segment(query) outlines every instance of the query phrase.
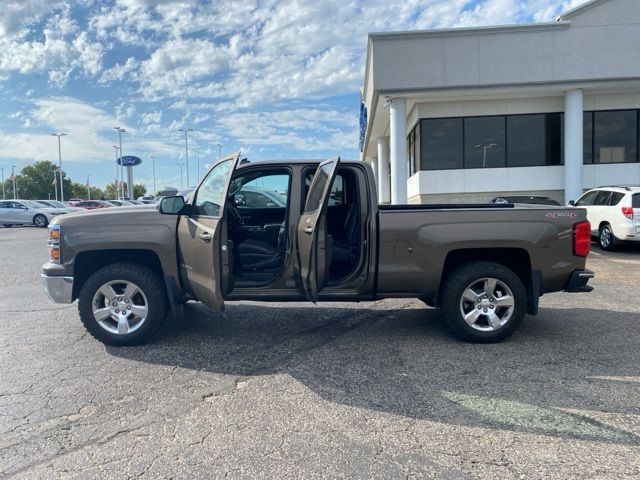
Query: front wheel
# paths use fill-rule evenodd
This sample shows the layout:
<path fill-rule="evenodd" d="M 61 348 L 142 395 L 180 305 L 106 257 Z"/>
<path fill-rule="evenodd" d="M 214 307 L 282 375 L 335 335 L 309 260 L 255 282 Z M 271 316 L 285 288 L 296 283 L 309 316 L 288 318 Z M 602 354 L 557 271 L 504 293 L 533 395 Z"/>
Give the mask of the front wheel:
<path fill-rule="evenodd" d="M 48 223 L 48 220 L 46 216 L 42 214 L 36 214 L 33 219 L 33 223 L 36 227 L 43 228 L 47 227 Z"/>
<path fill-rule="evenodd" d="M 474 262 L 457 269 L 445 279 L 442 291 L 440 306 L 448 327 L 455 336 L 466 341 L 487 343 L 500 341 L 511 335 L 523 321 L 526 311 L 527 297 L 525 288 L 519 277 L 512 271 L 502 265 L 492 262 Z"/>
<path fill-rule="evenodd" d="M 89 277 L 80 290 L 78 307 L 81 321 L 92 336 L 103 343 L 116 346 L 133 345 L 145 342 L 164 322 L 168 309 L 168 302 L 163 283 L 159 275 L 144 266 L 130 263 L 117 263 L 102 268 Z"/>

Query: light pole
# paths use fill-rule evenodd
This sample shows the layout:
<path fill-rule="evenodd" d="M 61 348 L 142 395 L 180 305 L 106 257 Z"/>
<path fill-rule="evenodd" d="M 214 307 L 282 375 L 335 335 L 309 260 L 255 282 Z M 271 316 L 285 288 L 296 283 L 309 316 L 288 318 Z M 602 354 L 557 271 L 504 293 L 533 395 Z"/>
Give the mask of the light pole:
<path fill-rule="evenodd" d="M 88 200 L 91 200 L 90 191 L 90 178 L 91 174 L 88 174 L 87 177 L 87 194 Z"/>
<path fill-rule="evenodd" d="M 126 133 L 126 129 L 121 127 L 117 126 L 113 128 L 118 131 L 119 139 L 120 160 L 122 180 L 124 184 L 124 171 L 122 165 L 123 152 L 122 147 L 122 133 Z M 131 199 L 133 195 L 132 174 L 131 167 L 127 167 L 128 179 L 128 195 Z M 122 197 L 124 200 L 124 186 L 123 184 Z"/>
<path fill-rule="evenodd" d="M 183 183 L 183 171 L 182 166 L 183 168 L 184 163 L 180 163 L 176 164 L 180 167 L 180 179 L 181 179 L 180 183 L 181 189 L 184 188 Z"/>
<path fill-rule="evenodd" d="M 2 197 L 4 201 L 6 199 L 5 194 L 5 185 L 4 172 L 4 168 L 0 168 L 2 183 Z"/>
<path fill-rule="evenodd" d="M 17 199 L 17 192 L 16 185 L 15 170 L 16 166 L 14 165 L 12 165 L 12 171 L 13 189 L 13 194 L 14 200 Z"/>
<path fill-rule="evenodd" d="M 119 169 L 118 161 L 119 155 L 118 156 L 119 147 L 116 145 L 112 145 L 115 151 L 116 167 L 116 181 L 115 185 L 116 189 L 116 199 L 120 199 L 120 187 L 121 183 L 120 172 L 122 170 L 121 166 Z"/>
<path fill-rule="evenodd" d="M 53 187 L 54 185 L 55 200 L 58 201 L 58 191 L 57 187 L 58 179 L 58 171 L 56 168 L 54 171 Z M 50 193 L 49 196 L 50 198 Z"/>
<path fill-rule="evenodd" d="M 64 133 L 51 133 L 51 136 L 55 136 L 57 137 L 58 145 L 59 161 L 60 181 L 60 199 L 63 203 L 64 201 L 63 182 L 63 175 L 61 155 L 61 137 L 67 135 Z"/>
<path fill-rule="evenodd" d="M 195 183 L 199 184 L 200 170 L 200 165 L 199 152 L 199 148 L 198 146 L 196 151 L 197 153 L 197 182 Z"/>
<path fill-rule="evenodd" d="M 155 155 L 151 154 L 148 156 L 151 158 L 152 162 L 153 185 L 153 195 L 155 196 L 157 191 L 156 188 L 156 182 L 155 163 Z"/>
<path fill-rule="evenodd" d="M 486 166 L 486 160 L 487 150 L 496 146 L 498 145 L 495 143 L 491 143 L 486 145 L 481 145 L 479 144 L 474 146 L 473 148 L 482 148 L 483 150 L 483 162 L 482 167 L 485 168 Z"/>
<path fill-rule="evenodd" d="M 218 142 L 216 142 L 216 144 L 218 148 L 218 153 L 219 161 L 221 158 L 221 153 L 222 143 Z"/>
<path fill-rule="evenodd" d="M 188 132 L 192 132 L 194 130 L 190 128 L 182 128 L 177 131 L 185 133 L 184 134 L 185 142 L 185 162 L 186 172 L 187 186 L 189 186 L 190 185 L 189 176 L 188 153 Z"/>

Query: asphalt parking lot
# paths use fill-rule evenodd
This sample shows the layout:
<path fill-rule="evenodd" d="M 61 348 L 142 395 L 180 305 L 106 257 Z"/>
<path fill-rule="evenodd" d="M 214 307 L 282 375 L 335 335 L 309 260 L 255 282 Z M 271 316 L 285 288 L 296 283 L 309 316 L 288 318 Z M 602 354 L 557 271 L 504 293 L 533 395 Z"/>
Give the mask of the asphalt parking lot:
<path fill-rule="evenodd" d="M 39 279 L 40 266 L 46 259 L 45 230 L 30 228 L 0 229 L 1 271 L 0 290 L 0 478 L 391 478 L 638 478 L 640 474 L 640 248 L 606 254 L 595 247 L 587 265 L 597 273 L 592 294 L 554 294 L 543 297 L 538 317 L 529 317 L 514 337 L 498 345 L 470 345 L 450 339 L 438 319 L 437 312 L 416 301 L 397 300 L 355 304 L 300 304 L 232 303 L 222 317 L 193 302 L 187 305 L 184 322 L 171 322 L 148 346 L 123 348 L 104 347 L 85 332 L 74 305 L 54 305 L 46 298 Z"/>

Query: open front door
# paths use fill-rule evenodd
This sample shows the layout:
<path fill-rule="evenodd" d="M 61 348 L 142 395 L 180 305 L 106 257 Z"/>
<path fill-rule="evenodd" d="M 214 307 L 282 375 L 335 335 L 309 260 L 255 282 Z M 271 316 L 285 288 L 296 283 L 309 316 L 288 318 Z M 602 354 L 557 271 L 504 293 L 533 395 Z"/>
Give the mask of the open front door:
<path fill-rule="evenodd" d="M 340 161 L 339 157 L 321 163 L 315 173 L 307 196 L 304 210 L 301 215 L 296 234 L 298 253 L 300 280 L 307 298 L 314 303 L 318 300 L 318 292 L 324 285 L 327 274 L 330 252 L 330 240 L 327 235 L 326 222 L 326 212 L 331 185 L 334 179 Z"/>
<path fill-rule="evenodd" d="M 178 240 L 180 278 L 198 300 L 217 311 L 224 311 L 223 282 L 229 281 L 231 274 L 230 270 L 231 261 L 226 229 L 225 206 L 227 200 L 230 180 L 239 160 L 239 153 L 223 158 L 211 168 L 199 185 L 185 209 L 186 214 L 180 216 L 178 227 Z"/>

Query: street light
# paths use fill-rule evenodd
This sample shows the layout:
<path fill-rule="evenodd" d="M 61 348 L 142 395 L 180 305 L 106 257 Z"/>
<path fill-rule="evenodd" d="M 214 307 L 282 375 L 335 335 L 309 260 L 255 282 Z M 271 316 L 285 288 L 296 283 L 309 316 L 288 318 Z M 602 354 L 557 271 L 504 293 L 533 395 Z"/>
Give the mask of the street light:
<path fill-rule="evenodd" d="M 17 192 L 16 185 L 15 170 L 16 166 L 14 165 L 12 165 L 12 172 L 13 188 L 13 192 L 14 200 L 17 199 Z"/>
<path fill-rule="evenodd" d="M 6 199 L 5 194 L 5 185 L 4 172 L 4 168 L 2 168 L 0 167 L 1 176 L 2 184 L 2 197 L 4 201 Z"/>
<path fill-rule="evenodd" d="M 483 150 L 483 163 L 482 167 L 485 168 L 486 164 L 486 160 L 487 150 L 496 146 L 498 146 L 499 145 L 495 143 L 491 143 L 486 145 L 481 145 L 479 144 L 474 146 L 473 148 L 482 148 Z"/>
<path fill-rule="evenodd" d="M 199 151 L 199 147 L 197 147 L 197 182 L 195 183 L 199 184 L 200 170 L 200 166 Z"/>
<path fill-rule="evenodd" d="M 86 182 L 87 190 L 87 194 L 88 200 L 91 200 L 90 191 L 90 178 L 91 174 L 88 174 L 87 177 L 87 184 Z"/>
<path fill-rule="evenodd" d="M 176 164 L 180 167 L 180 183 L 181 189 L 184 188 L 183 181 L 183 171 L 182 167 L 186 164 L 182 163 L 180 163 Z"/>
<path fill-rule="evenodd" d="M 62 161 L 61 158 L 61 137 L 67 135 L 64 133 L 51 133 L 51 136 L 55 136 L 57 137 L 58 145 L 59 161 L 60 183 L 60 197 L 62 202 L 64 202 L 63 181 Z"/>
<path fill-rule="evenodd" d="M 218 151 L 219 161 L 221 158 L 221 153 L 222 143 L 218 142 L 216 142 L 215 145 L 217 145 L 218 149 Z"/>
<path fill-rule="evenodd" d="M 155 163 L 155 155 L 151 154 L 148 156 L 151 158 L 152 162 L 153 182 L 153 195 L 155 196 L 157 191 L 156 188 L 156 182 Z"/>
<path fill-rule="evenodd" d="M 120 175 L 121 168 L 119 168 L 118 162 L 119 154 L 118 156 L 119 147 L 116 145 L 112 145 L 115 151 L 116 167 L 116 185 L 115 183 L 116 191 L 116 199 L 120 199 L 120 191 L 119 186 L 122 179 L 120 177 L 119 179 Z"/>
<path fill-rule="evenodd" d="M 122 133 L 126 133 L 126 129 L 121 127 L 117 126 L 113 127 L 118 133 L 119 139 L 120 161 L 121 170 L 122 188 L 122 199 L 124 199 L 124 172 L 122 164 L 123 151 L 122 148 Z M 128 190 L 129 198 L 133 197 L 132 196 L 132 191 L 133 187 L 131 184 L 131 171 L 129 166 L 128 175 Z"/>
<path fill-rule="evenodd" d="M 190 183 L 189 176 L 188 155 L 188 132 L 192 132 L 194 130 L 190 128 L 182 128 L 177 131 L 185 133 L 184 134 L 185 140 L 185 160 L 186 172 L 187 184 L 189 187 Z"/>

